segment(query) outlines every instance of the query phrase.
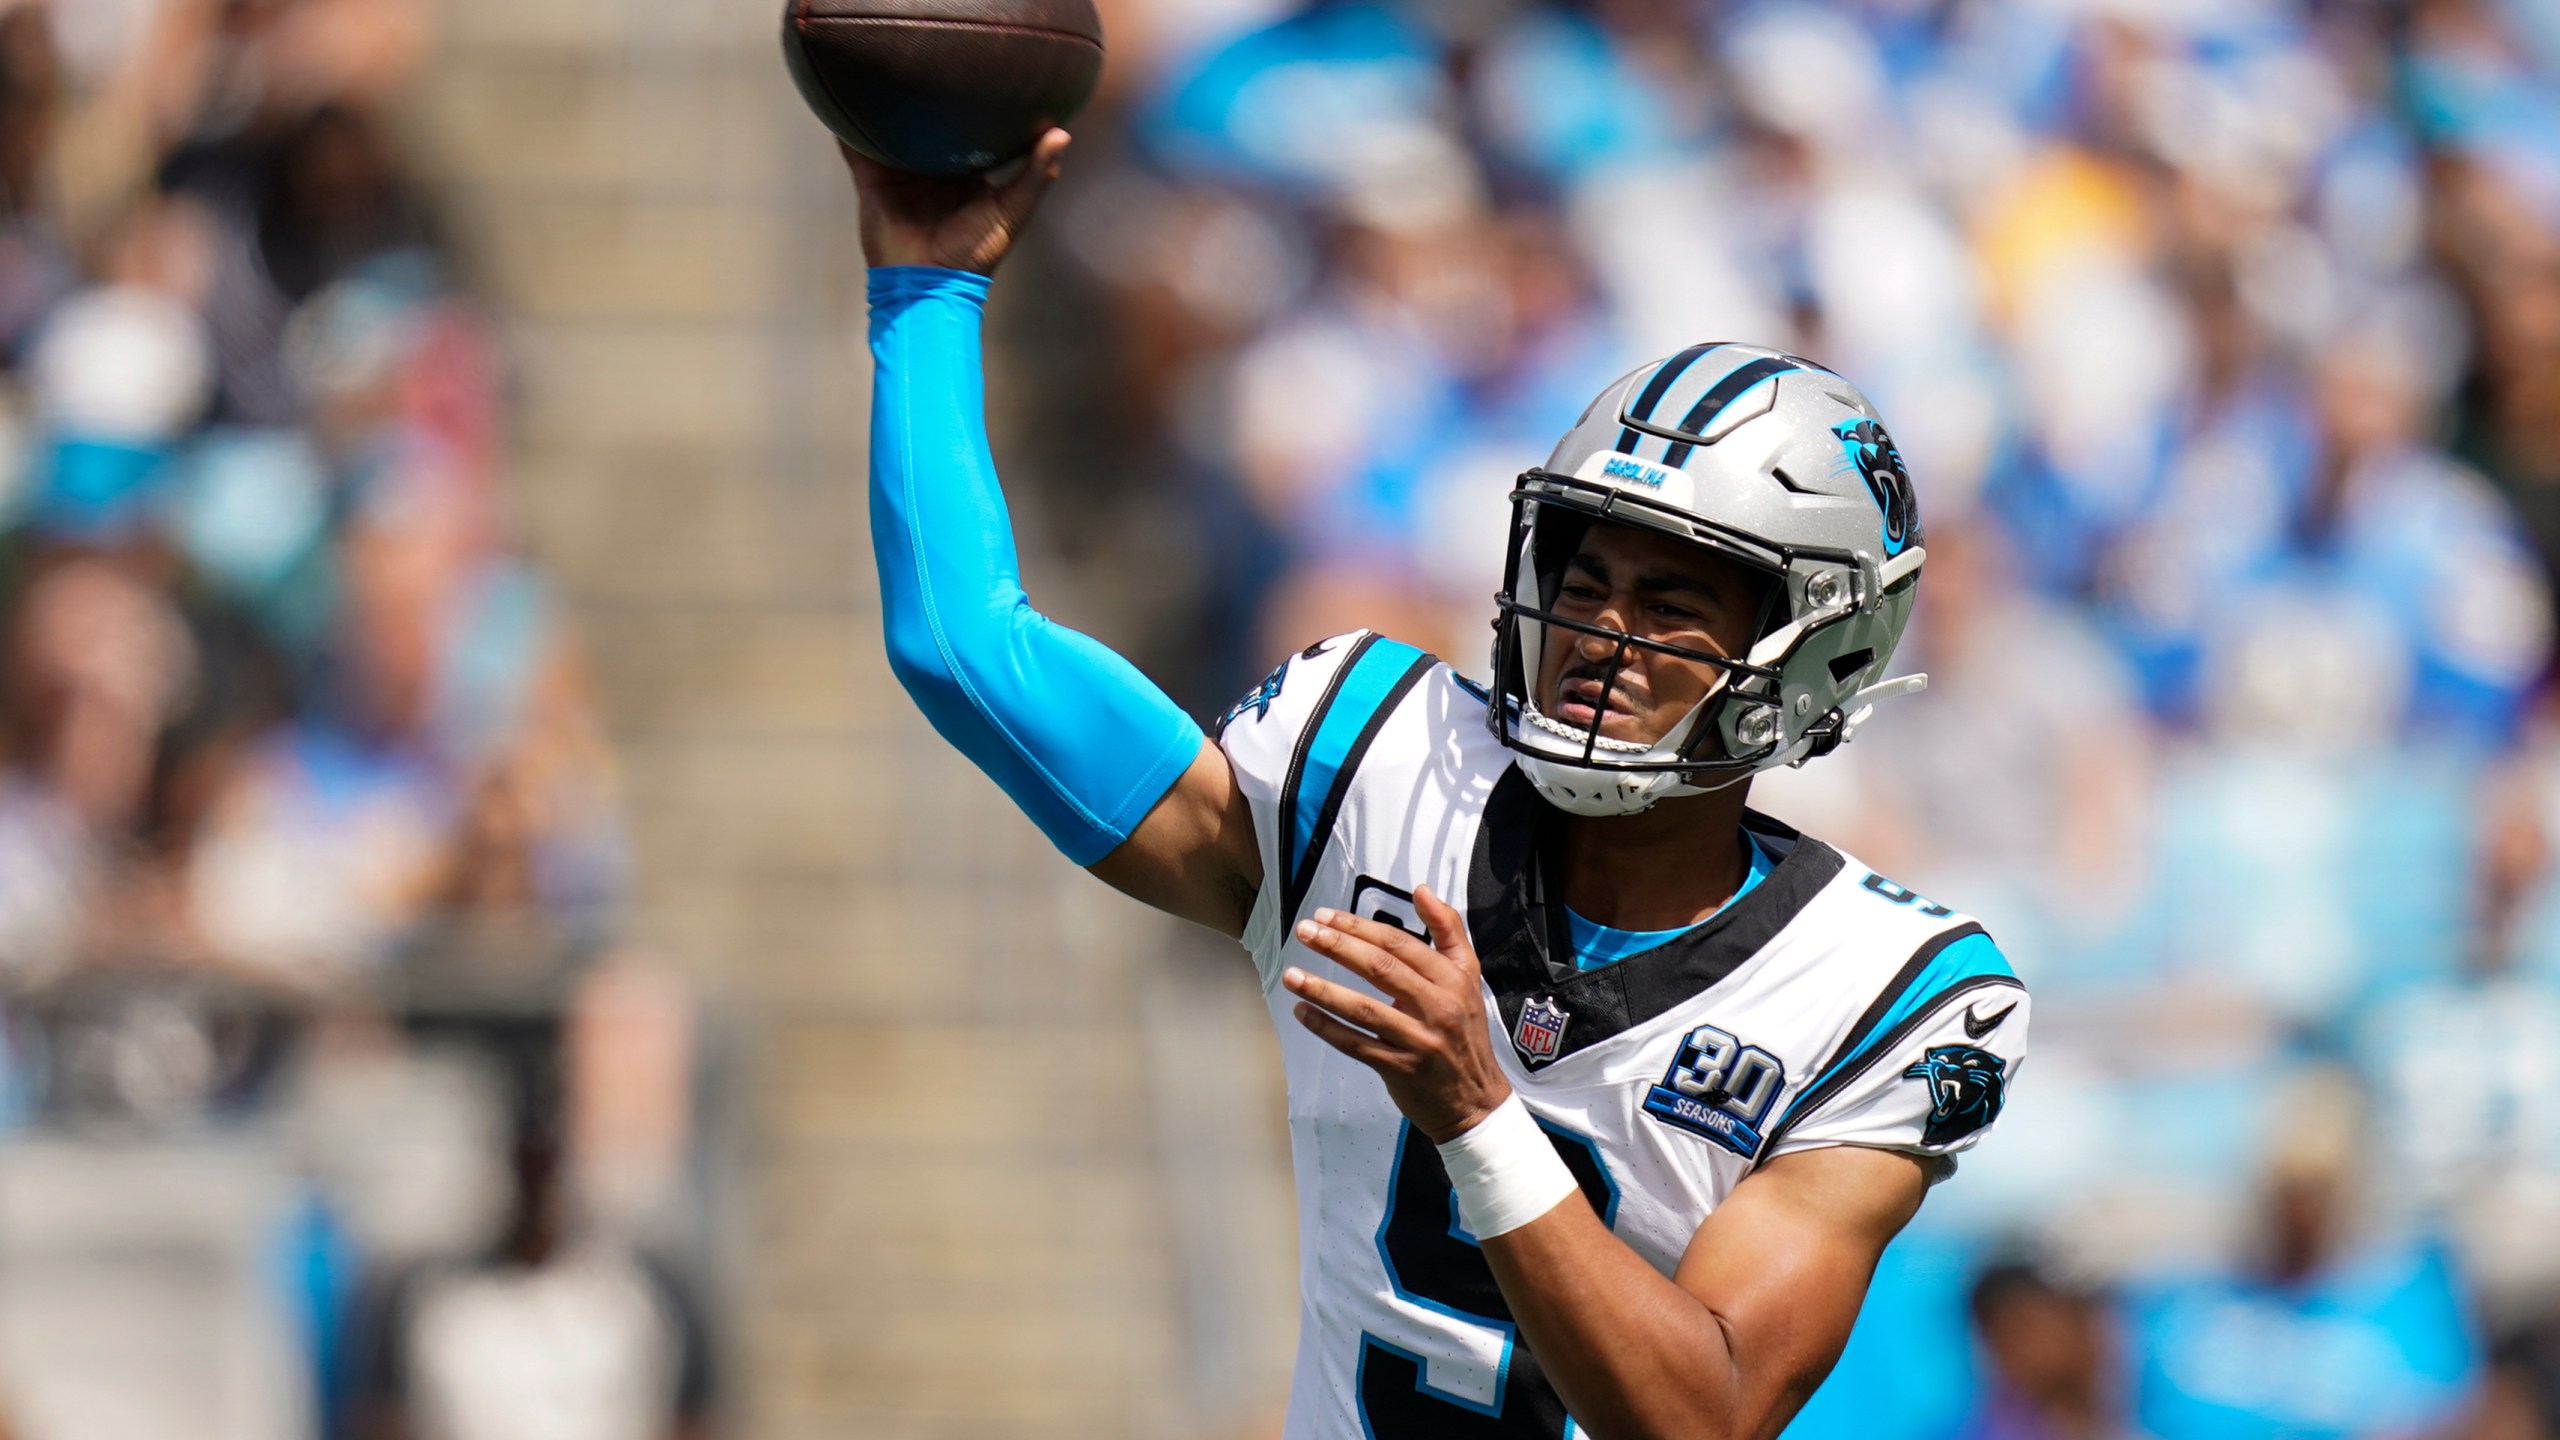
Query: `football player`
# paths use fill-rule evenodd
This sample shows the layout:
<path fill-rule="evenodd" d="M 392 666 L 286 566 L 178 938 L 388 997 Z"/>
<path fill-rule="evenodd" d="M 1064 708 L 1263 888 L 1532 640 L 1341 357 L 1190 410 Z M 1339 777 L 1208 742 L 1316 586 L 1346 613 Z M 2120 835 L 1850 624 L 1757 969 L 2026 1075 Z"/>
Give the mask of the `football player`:
<path fill-rule="evenodd" d="M 1793 1416 L 1843 1349 L 1878 1256 L 1952 1162 L 1997 1116 L 2024 1049 L 2028 999 L 1982 927 L 1744 805 L 1751 776 L 1845 742 L 1878 698 L 1918 685 L 1882 679 L 1912 605 L 1925 551 L 1903 463 L 1869 403 L 1844 379 L 1804 359 L 1741 345 L 1699 345 L 1632 371 L 1603 392 L 1547 459 L 1520 477 L 1489 692 L 1412 646 L 1366 631 L 1319 640 L 1287 659 L 1207 736 L 1122 658 L 1045 618 L 1026 601 L 981 416 L 980 318 L 989 278 L 1058 171 L 1067 137 L 1056 130 L 1004 181 L 903 176 L 850 156 L 860 194 L 875 363 L 869 502 L 892 668 L 940 733 L 994 777 L 1069 857 L 1136 898 L 1239 938 L 1252 953 L 1283 1041 L 1302 1240 L 1302 1325 L 1286 1433 L 1295 1440 L 1475 1436 L 1772 1436 Z"/>

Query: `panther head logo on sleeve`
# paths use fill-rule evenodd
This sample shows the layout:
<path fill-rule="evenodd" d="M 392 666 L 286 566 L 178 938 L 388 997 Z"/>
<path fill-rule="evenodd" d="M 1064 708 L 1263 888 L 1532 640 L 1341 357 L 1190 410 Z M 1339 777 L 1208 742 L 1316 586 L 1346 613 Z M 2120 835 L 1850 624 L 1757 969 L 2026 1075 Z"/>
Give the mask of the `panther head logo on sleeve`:
<path fill-rule="evenodd" d="M 1954 1143 L 1994 1122 L 2005 1100 L 2006 1062 L 1992 1053 L 1968 1045 L 1947 1045 L 1930 1048 L 1925 1059 L 1904 1072 L 1905 1078 L 1925 1080 L 1935 1102 L 1922 1142 L 1931 1147 Z"/>

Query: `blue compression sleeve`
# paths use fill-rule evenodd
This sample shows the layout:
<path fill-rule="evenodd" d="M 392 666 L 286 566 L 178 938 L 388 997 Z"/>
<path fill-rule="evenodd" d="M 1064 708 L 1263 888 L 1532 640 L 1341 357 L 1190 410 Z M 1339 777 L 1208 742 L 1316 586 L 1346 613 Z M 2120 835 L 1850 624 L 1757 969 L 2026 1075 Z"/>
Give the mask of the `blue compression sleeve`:
<path fill-rule="evenodd" d="M 1189 717 L 1120 655 L 1034 611 L 1020 585 L 1015 545 L 984 428 L 980 330 L 988 280 L 975 274 L 924 267 L 888 267 L 869 272 L 870 340 L 875 364 L 871 440 L 870 516 L 891 668 L 939 733 L 996 781 L 1061 851 L 1079 864 L 1092 864 L 1122 843 L 1195 759 L 1205 737 Z"/>

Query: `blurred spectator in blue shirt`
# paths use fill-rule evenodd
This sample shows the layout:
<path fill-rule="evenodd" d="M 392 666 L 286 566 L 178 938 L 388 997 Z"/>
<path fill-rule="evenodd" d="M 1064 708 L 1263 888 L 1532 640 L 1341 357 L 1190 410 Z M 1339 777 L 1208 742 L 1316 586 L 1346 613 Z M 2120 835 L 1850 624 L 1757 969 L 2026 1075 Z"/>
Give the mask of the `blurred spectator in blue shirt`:
<path fill-rule="evenodd" d="M 2256 1440 L 2260 1437 L 2385 1437 L 2423 1433 L 2460 1417 L 2479 1376 L 2482 1361 L 2452 1259 L 2441 1246 L 2419 1240 L 2374 1238 L 2359 1229 L 2362 1174 L 2376 1155 L 2398 1151 L 2368 1142 L 2368 1123 L 2352 1084 L 2329 1072 L 2314 1072 L 2276 1108 L 2254 1256 L 2247 1265 L 2155 1279 L 2130 1287 L 2126 1314 L 2139 1359 L 2135 1412 L 2141 1427 L 2165 1440 Z M 2402 1119 L 2385 1110 L 2370 1123 L 2394 1127 Z"/>
<path fill-rule="evenodd" d="M 2412 296 L 2359 296 L 2364 313 L 2333 328 L 2316 367 L 2316 430 L 2311 468 L 2280 544 L 2208 592 L 2202 603 L 2215 620 L 2203 643 L 2201 717 L 2219 736 L 2315 736 L 2329 747 L 2375 746 L 2403 740 L 2419 749 L 2489 749 L 2513 740 L 2552 639 L 2548 582 L 2513 514 L 2479 477 L 2421 442 L 2431 403 L 2427 306 Z"/>

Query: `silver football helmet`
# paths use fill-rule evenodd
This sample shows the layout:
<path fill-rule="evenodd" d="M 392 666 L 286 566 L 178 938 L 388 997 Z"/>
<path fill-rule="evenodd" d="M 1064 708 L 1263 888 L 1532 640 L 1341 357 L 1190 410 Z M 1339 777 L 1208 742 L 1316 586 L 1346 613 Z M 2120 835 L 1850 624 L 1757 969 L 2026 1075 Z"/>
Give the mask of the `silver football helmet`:
<path fill-rule="evenodd" d="M 1556 806 L 1583 815 L 1637 814 L 1667 796 L 1702 793 L 1762 770 L 1827 753 L 1852 737 L 1879 699 L 1922 689 L 1924 675 L 1882 680 L 1910 613 L 1926 551 L 1905 465 L 1870 402 L 1840 376 L 1796 356 L 1738 344 L 1701 344 L 1635 370 L 1605 389 L 1540 467 L 1523 473 L 1513 493 L 1513 533 L 1496 625 L 1491 726 L 1537 789 Z M 1737 659 L 1666 644 L 1555 614 L 1563 572 L 1589 526 L 1600 521 L 1650 527 L 1739 561 L 1769 579 L 1754 643 Z M 1631 649 L 1653 650 L 1710 665 L 1722 673 L 1701 702 L 1651 746 L 1610 739 L 1542 714 L 1535 701 L 1543 649 L 1553 631 L 1596 636 L 1617 646 L 1604 687 L 1612 687 Z"/>

